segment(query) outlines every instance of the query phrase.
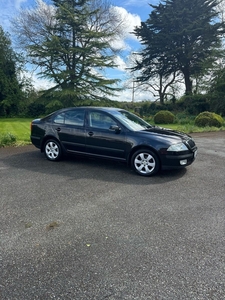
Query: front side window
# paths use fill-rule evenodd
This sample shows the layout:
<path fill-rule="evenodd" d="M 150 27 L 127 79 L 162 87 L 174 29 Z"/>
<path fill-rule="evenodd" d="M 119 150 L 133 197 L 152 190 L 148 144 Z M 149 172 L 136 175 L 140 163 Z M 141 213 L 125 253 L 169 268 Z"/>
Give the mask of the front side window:
<path fill-rule="evenodd" d="M 112 112 L 114 115 L 118 120 L 119 121 L 129 129 L 133 131 L 145 130 L 145 129 L 153 127 L 151 125 L 146 122 L 142 119 L 135 115 L 127 111 L 122 110 L 120 111 L 114 111 Z"/>
<path fill-rule="evenodd" d="M 89 117 L 90 128 L 91 127 L 103 129 L 111 129 L 109 128 L 113 125 L 117 125 L 115 121 L 108 115 L 103 112 L 90 112 Z"/>

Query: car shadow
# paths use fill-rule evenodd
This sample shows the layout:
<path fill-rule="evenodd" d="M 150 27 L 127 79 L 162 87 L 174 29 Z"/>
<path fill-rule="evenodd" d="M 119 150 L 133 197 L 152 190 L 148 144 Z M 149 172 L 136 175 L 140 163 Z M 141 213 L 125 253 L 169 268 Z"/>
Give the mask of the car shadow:
<path fill-rule="evenodd" d="M 24 169 L 30 172 L 61 176 L 65 177 L 69 180 L 88 179 L 88 178 L 93 179 L 100 180 L 104 182 L 116 182 L 128 184 L 138 184 L 142 185 L 157 184 L 162 184 L 166 182 L 175 181 L 182 177 L 186 174 L 187 170 L 186 168 L 174 170 L 162 171 L 151 177 L 146 177 L 136 174 L 126 163 L 96 158 L 92 158 L 81 156 L 66 156 L 61 162 L 51 162 L 46 159 L 43 153 L 35 149 L 23 151 L 21 148 L 17 153 L 13 152 L 10 156 L 10 153 L 1 160 L 5 166 L 12 168 L 17 168 Z"/>

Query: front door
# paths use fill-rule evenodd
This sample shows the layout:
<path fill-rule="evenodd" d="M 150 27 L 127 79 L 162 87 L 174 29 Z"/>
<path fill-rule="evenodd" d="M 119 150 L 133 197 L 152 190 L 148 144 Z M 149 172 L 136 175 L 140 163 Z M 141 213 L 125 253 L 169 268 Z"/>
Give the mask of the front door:
<path fill-rule="evenodd" d="M 126 148 L 127 150 L 126 134 L 124 129 L 120 127 L 120 130 L 115 130 L 115 126 L 119 126 L 115 119 L 105 112 L 93 110 L 88 112 L 88 124 L 86 130 L 86 149 L 87 153 L 98 156 L 116 158 L 122 160 L 126 160 Z"/>

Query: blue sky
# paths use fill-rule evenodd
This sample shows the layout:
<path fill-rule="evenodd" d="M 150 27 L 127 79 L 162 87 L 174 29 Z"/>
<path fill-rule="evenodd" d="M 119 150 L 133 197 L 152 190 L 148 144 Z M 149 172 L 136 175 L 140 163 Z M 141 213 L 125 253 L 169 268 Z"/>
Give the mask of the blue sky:
<path fill-rule="evenodd" d="M 118 68 L 108 74 L 111 78 L 113 76 L 122 80 L 122 82 L 125 82 L 127 75 L 126 69 L 127 65 L 127 59 L 126 54 L 130 51 L 137 51 L 140 47 L 139 42 L 133 37 L 129 33 L 133 31 L 134 26 L 138 26 L 141 21 L 146 21 L 150 12 L 150 8 L 149 3 L 154 4 L 159 2 L 156 0 L 111 0 L 110 3 L 117 8 L 120 14 L 122 14 L 127 22 L 127 28 L 126 26 L 127 34 L 123 41 L 122 39 L 120 42 L 127 51 L 124 51 L 122 55 L 117 57 Z M 3 28 L 3 30 L 13 34 L 13 32 L 10 26 L 10 19 L 18 14 L 19 9 L 30 8 L 35 7 L 35 0 L 0 0 L 0 24 Z M 120 95 L 116 100 L 131 101 L 131 91 L 132 90 L 128 89 L 123 92 Z M 39 88 L 44 88 L 47 86 L 47 82 L 43 80 L 39 80 L 34 73 L 34 84 Z M 146 98 L 145 95 L 138 94 L 139 100 Z M 52 1 L 48 0 L 42 0 L 48 4 Z"/>
<path fill-rule="evenodd" d="M 0 24 L 4 27 L 9 25 L 9 21 L 11 17 L 11 16 L 16 15 L 17 11 L 21 8 L 33 7 L 35 4 L 35 0 L 0 0 Z M 148 17 L 148 15 L 150 11 L 149 3 L 155 3 L 158 1 L 154 0 L 120 0 L 114 0 L 110 1 L 112 5 L 124 8 L 127 12 L 131 14 L 140 16 L 141 20 L 145 21 Z M 48 0 L 45 0 L 46 3 L 50 3 L 52 1 Z"/>

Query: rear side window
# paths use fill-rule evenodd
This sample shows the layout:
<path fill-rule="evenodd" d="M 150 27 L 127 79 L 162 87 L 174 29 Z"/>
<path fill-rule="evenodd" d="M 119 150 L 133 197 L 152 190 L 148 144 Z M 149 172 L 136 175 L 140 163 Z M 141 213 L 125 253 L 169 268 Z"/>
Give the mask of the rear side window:
<path fill-rule="evenodd" d="M 73 125 L 82 126 L 84 125 L 84 110 L 70 110 L 72 111 L 67 111 L 65 114 L 65 124 L 69 125 Z"/>
<path fill-rule="evenodd" d="M 60 124 L 71 125 L 80 126 L 84 126 L 84 122 L 85 110 L 81 109 L 76 109 L 74 110 L 70 110 L 59 114 L 55 116 L 54 121 L 54 123 Z"/>
<path fill-rule="evenodd" d="M 65 118 L 65 113 L 60 113 L 62 114 L 59 114 L 55 116 L 53 121 L 55 122 L 53 123 L 64 124 Z"/>

